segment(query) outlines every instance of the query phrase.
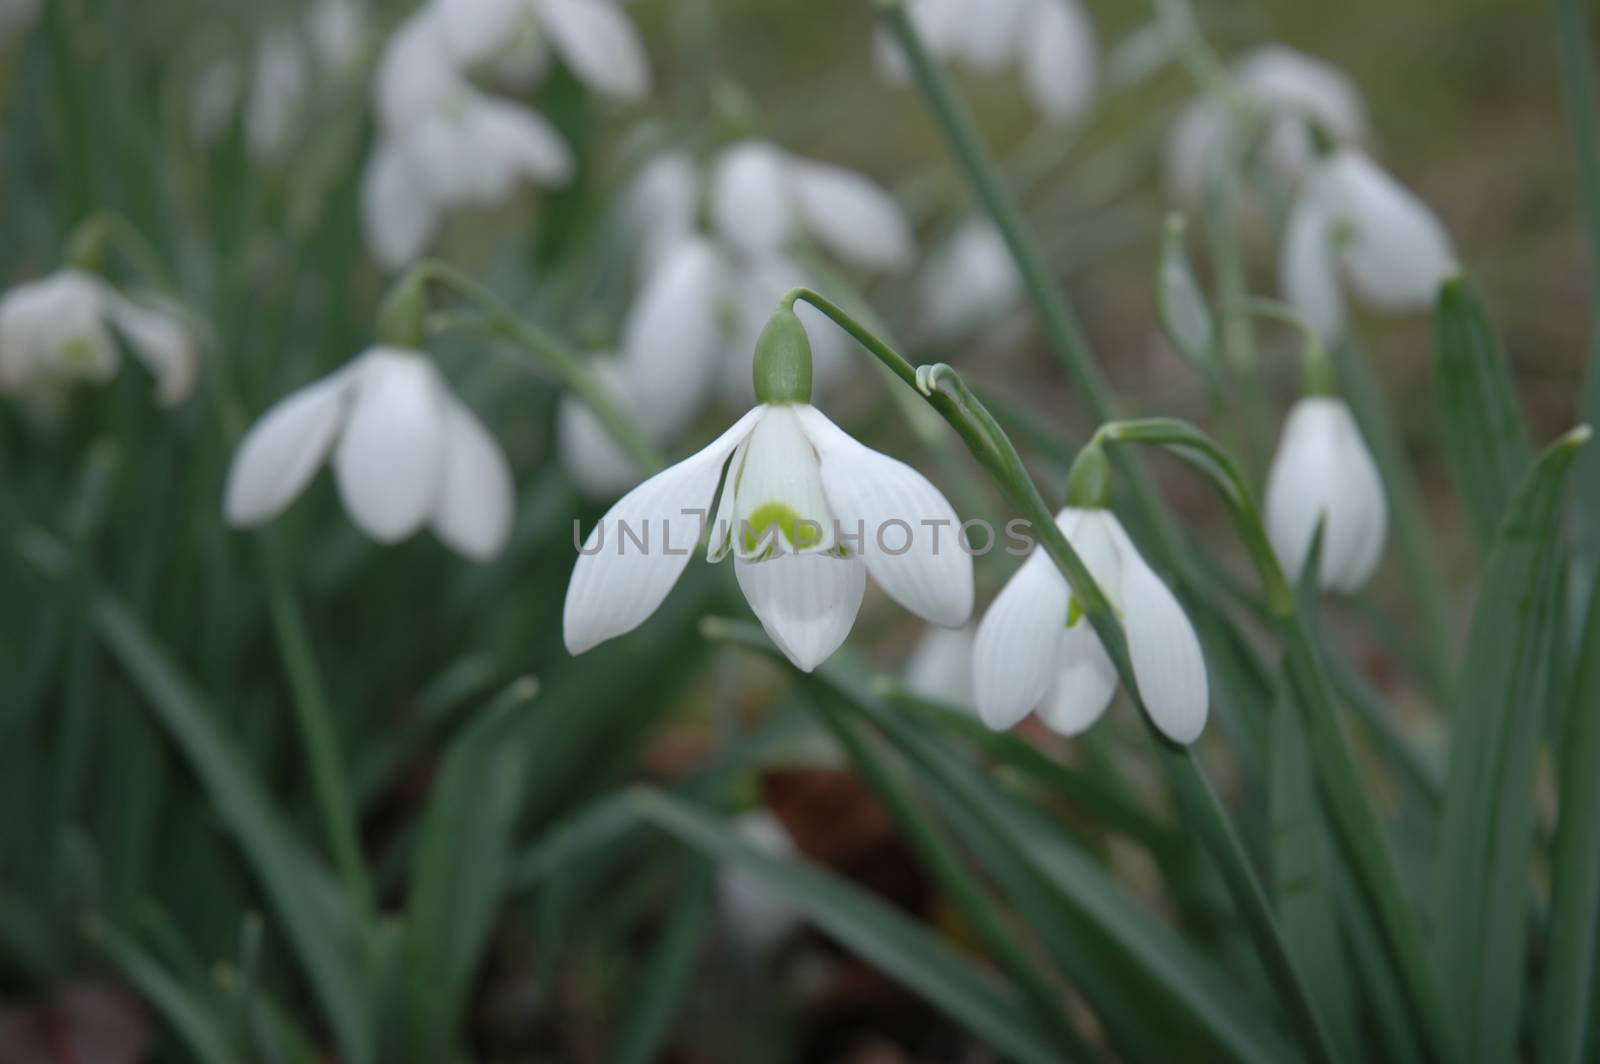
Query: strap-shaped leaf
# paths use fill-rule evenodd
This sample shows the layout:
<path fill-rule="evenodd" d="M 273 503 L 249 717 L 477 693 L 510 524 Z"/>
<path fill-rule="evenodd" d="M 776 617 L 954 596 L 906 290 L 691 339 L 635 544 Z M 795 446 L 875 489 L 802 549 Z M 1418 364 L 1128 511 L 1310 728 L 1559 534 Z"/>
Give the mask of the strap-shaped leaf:
<path fill-rule="evenodd" d="M 1527 430 L 1501 346 L 1473 289 L 1460 276 L 1448 280 L 1440 291 L 1435 317 L 1437 345 L 1436 376 L 1437 397 L 1444 431 L 1445 449 L 1479 549 L 1487 553 L 1493 544 L 1507 507 L 1533 454 Z"/>
<path fill-rule="evenodd" d="M 1559 440 L 1541 456 L 1512 501 L 1490 555 L 1469 638 L 1455 715 L 1456 728 L 1442 812 L 1433 909 L 1435 950 L 1444 996 L 1456 1021 L 1451 1028 L 1455 1060 L 1513 1060 L 1526 979 L 1526 898 L 1532 853 L 1534 780 L 1550 695 L 1550 651 L 1559 608 L 1560 547 L 1557 539 L 1565 479 L 1588 430 L 1582 427 Z"/>

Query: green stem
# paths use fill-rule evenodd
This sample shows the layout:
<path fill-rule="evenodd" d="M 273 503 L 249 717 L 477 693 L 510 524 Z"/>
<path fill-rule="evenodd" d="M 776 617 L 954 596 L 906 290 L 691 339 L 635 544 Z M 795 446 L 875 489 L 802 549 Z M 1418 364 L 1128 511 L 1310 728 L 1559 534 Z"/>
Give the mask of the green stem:
<path fill-rule="evenodd" d="M 98 271 L 107 250 L 117 250 L 148 285 L 166 291 L 175 291 L 173 277 L 152 245 L 139 229 L 119 213 L 102 209 L 85 218 L 73 231 L 66 244 L 66 258 L 70 264 L 83 268 Z"/>
<path fill-rule="evenodd" d="M 884 802 L 893 818 L 909 834 L 908 842 L 919 853 L 964 919 L 1016 981 L 1040 1021 L 1050 1030 L 1069 1059 L 1091 1060 L 1095 1055 L 1066 1017 L 1063 994 L 1044 977 L 1019 944 L 1019 936 L 1004 925 L 970 873 L 936 827 L 903 786 L 887 770 L 846 715 L 826 698 L 813 699 L 830 730 L 845 748 L 872 791 Z"/>
<path fill-rule="evenodd" d="M 643 437 L 584 366 L 582 360 L 554 335 L 524 320 L 502 300 L 473 278 L 453 265 L 439 260 L 428 260 L 415 265 L 397 285 L 435 283 L 484 312 L 491 330 L 536 357 L 590 408 L 614 438 L 647 473 L 659 471 L 664 464 L 656 448 Z"/>
<path fill-rule="evenodd" d="M 307 751 L 314 794 L 333 857 L 358 912 L 372 914 L 372 885 L 359 842 L 357 819 L 332 713 L 306 625 L 275 538 L 266 532 L 259 534 L 260 557 L 267 584 L 272 625 L 284 669 L 288 675 L 297 724 Z"/>

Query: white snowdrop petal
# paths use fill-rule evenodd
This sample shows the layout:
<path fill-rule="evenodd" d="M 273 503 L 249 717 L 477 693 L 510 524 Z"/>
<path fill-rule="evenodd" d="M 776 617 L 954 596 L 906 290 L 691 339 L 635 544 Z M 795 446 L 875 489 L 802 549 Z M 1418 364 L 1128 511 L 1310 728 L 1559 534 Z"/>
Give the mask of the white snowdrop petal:
<path fill-rule="evenodd" d="M 959 544 L 960 519 L 948 501 L 924 476 L 907 465 L 858 443 L 812 406 L 797 407 L 797 416 L 821 463 L 822 484 L 834 516 L 841 526 L 840 544 L 861 554 L 872 576 L 883 589 L 906 608 L 936 624 L 953 627 L 966 623 L 973 606 L 973 567 L 971 555 Z"/>
<path fill-rule="evenodd" d="M 980 716 L 989 728 L 1002 731 L 1015 725 L 1038 705 L 1059 674 L 1059 650 L 1068 612 L 1069 588 L 1043 548 L 1036 549 L 1007 583 L 980 622 L 974 646 L 973 668 L 976 703 Z"/>
<path fill-rule="evenodd" d="M 758 406 L 703 450 L 643 482 L 615 504 L 590 533 L 574 567 L 565 602 L 563 622 L 565 642 L 570 653 L 579 654 L 604 641 L 633 630 L 658 608 L 683 572 L 693 551 L 728 457 L 749 434 L 766 410 Z M 647 537 L 648 547 L 641 550 L 637 540 Z M 632 531 L 634 538 L 622 533 L 623 525 Z"/>
<path fill-rule="evenodd" d="M 1359 591 L 1371 578 L 1382 556 L 1387 534 L 1388 515 L 1387 498 L 1379 469 L 1348 406 L 1341 402 L 1338 430 L 1340 438 L 1339 484 L 1348 513 L 1347 521 L 1352 527 L 1351 541 L 1339 572 L 1332 574 L 1327 585 L 1348 594 Z"/>
<path fill-rule="evenodd" d="M 339 492 L 352 519 L 366 534 L 381 543 L 396 543 L 423 527 L 437 504 L 444 465 L 444 386 L 432 364 L 421 355 L 398 349 L 377 348 L 366 353 L 354 371 L 347 426 L 334 453 L 333 465 Z"/>
<path fill-rule="evenodd" d="M 432 520 L 433 531 L 445 545 L 471 560 L 485 563 L 502 552 L 511 534 L 514 509 L 514 481 L 508 461 L 497 442 L 472 411 L 451 395 L 443 405 L 444 467 L 441 488 Z"/>
<path fill-rule="evenodd" d="M 719 309 L 725 278 L 721 257 L 706 240 L 686 236 L 664 252 L 623 324 L 622 357 L 636 388 L 649 401 L 640 405 L 652 424 L 668 434 L 697 413 L 704 403 L 723 349 L 723 326 Z"/>
<path fill-rule="evenodd" d="M 1206 721 L 1209 703 L 1206 668 L 1198 637 L 1176 597 L 1137 554 L 1123 558 L 1122 597 L 1128 648 L 1139 694 L 1154 723 L 1169 738 L 1184 745 L 1198 739 Z"/>
<path fill-rule="evenodd" d="M 1022 279 L 1002 235 L 993 224 L 981 218 L 968 218 L 930 258 L 917 284 L 920 307 L 934 332 L 955 332 L 984 325 L 1018 305 L 1022 291 Z"/>
<path fill-rule="evenodd" d="M 1204 202 L 1220 169 L 1229 134 L 1229 118 L 1224 104 L 1210 97 L 1200 97 L 1187 104 L 1169 129 L 1163 147 L 1163 182 L 1167 196 L 1176 203 L 1196 206 Z"/>
<path fill-rule="evenodd" d="M 957 629 L 934 626 L 928 629 L 914 650 L 903 670 L 902 682 L 908 692 L 919 697 L 970 710 L 975 708 L 973 689 L 973 653 L 976 630 L 970 626 Z"/>
<path fill-rule="evenodd" d="M 530 109 L 493 98 L 483 97 L 474 104 L 476 119 L 475 135 L 481 140 L 486 152 L 501 161 L 507 172 L 515 178 L 521 178 L 543 187 L 563 186 L 572 179 L 574 167 L 571 151 L 556 130 L 545 118 Z"/>
<path fill-rule="evenodd" d="M 1119 680 L 1115 667 L 1087 620 L 1080 620 L 1062 633 L 1059 653 L 1060 669 L 1055 681 L 1038 708 L 1038 714 L 1047 726 L 1060 735 L 1071 736 L 1079 734 L 1095 723 L 1106 711 L 1115 693 Z"/>
<path fill-rule="evenodd" d="M 735 558 L 735 572 L 742 592 L 767 633 L 796 667 L 809 673 L 835 652 L 851 631 L 864 594 L 866 569 L 857 557 L 841 558 L 830 553 L 783 553 L 758 561 Z"/>
<path fill-rule="evenodd" d="M 1333 65 L 1280 44 L 1268 44 L 1252 50 L 1235 65 L 1235 80 L 1242 94 L 1272 115 L 1264 144 L 1265 158 L 1282 177 L 1293 182 L 1302 176 L 1316 155 L 1309 125 L 1314 122 L 1341 144 L 1356 143 L 1365 137 L 1367 124 L 1364 102 L 1354 80 Z"/>
<path fill-rule="evenodd" d="M 798 159 L 791 161 L 790 177 L 793 193 L 807 228 L 823 246 L 845 260 L 870 269 L 895 270 L 907 268 L 915 252 L 910 224 L 890 193 L 861 174 L 833 165 Z"/>
<path fill-rule="evenodd" d="M 958 31 L 952 33 L 948 48 L 975 70 L 994 74 L 1010 62 L 1024 42 L 1026 15 L 1036 0 L 983 0 L 982 10 L 977 10 L 975 5 L 967 5 Z"/>
<path fill-rule="evenodd" d="M 282 513 L 304 489 L 322 465 L 343 423 L 350 377 L 342 371 L 291 393 L 272 407 L 250 428 L 233 456 L 224 493 L 224 517 L 234 527 L 253 527 L 266 523 Z"/>
<path fill-rule="evenodd" d="M 561 58 L 577 77 L 595 91 L 624 100 L 638 100 L 648 93 L 650 86 L 649 64 L 642 41 L 630 18 L 610 0 L 535 0 L 541 26 Z"/>
<path fill-rule="evenodd" d="M 1279 283 L 1282 296 L 1328 344 L 1344 334 L 1346 314 L 1332 243 L 1329 217 L 1314 196 L 1302 196 L 1293 209 L 1287 224 L 1279 269 Z"/>
<path fill-rule="evenodd" d="M 107 312 L 117 330 L 122 334 L 132 351 L 157 380 L 157 399 L 162 405 L 173 406 L 187 398 L 192 391 L 199 372 L 199 358 L 196 341 L 188 327 L 175 315 L 138 304 L 122 296 L 113 294 L 108 297 Z"/>
<path fill-rule="evenodd" d="M 741 479 L 750 444 L 748 435 L 738 446 L 730 459 L 717 503 L 716 513 L 708 529 L 706 559 L 710 564 L 720 561 L 733 550 L 736 527 L 734 486 Z"/>
<path fill-rule="evenodd" d="M 701 174 L 699 166 L 689 152 L 673 150 L 657 154 L 642 166 L 629 183 L 622 198 L 621 213 L 626 231 L 638 235 L 640 268 L 647 275 L 655 272 L 670 249 L 694 232 L 699 204 Z"/>
<path fill-rule="evenodd" d="M 578 489 L 590 498 L 616 498 L 640 481 L 643 471 L 589 406 L 576 394 L 568 392 L 561 397 L 556 414 L 556 439 L 562 465 Z M 591 377 L 619 411 L 642 427 L 642 419 L 638 417 L 638 403 L 628 385 L 629 377 L 617 360 L 607 357 L 596 357 L 588 365 Z"/>
<path fill-rule="evenodd" d="M 379 266 L 389 272 L 396 272 L 421 256 L 432 239 L 437 226 L 437 215 L 433 202 L 410 165 L 406 153 L 386 138 L 379 141 L 362 174 L 361 203 L 363 227 L 368 247 Z"/>
<path fill-rule="evenodd" d="M 1264 500 L 1264 517 L 1270 542 L 1281 566 L 1291 583 L 1299 580 L 1319 521 L 1337 504 L 1332 495 L 1338 491 L 1337 461 L 1332 439 L 1328 433 L 1327 400 L 1303 400 L 1291 408 L 1267 478 Z M 1343 544 L 1336 541 L 1336 531 L 1330 519 L 1323 537 L 1321 574 L 1324 582 L 1330 570 L 1338 568 Z"/>
<path fill-rule="evenodd" d="M 1442 222 L 1427 204 L 1358 151 L 1344 150 L 1323 166 L 1318 176 L 1318 190 L 1333 217 L 1348 224 L 1350 232 L 1338 248 L 1351 284 L 1362 300 L 1381 310 L 1397 312 L 1431 309 L 1440 285 L 1454 267 L 1454 251 Z"/>
<path fill-rule="evenodd" d="M 507 49 L 518 34 L 520 23 L 528 17 L 526 0 L 432 0 L 422 10 L 430 33 L 436 37 L 440 47 L 463 68 L 477 66 Z"/>
<path fill-rule="evenodd" d="M 730 483 L 733 492 L 735 552 L 741 557 L 756 558 L 776 552 L 829 550 L 834 546 L 834 521 L 821 478 L 818 457 L 797 416 L 798 406 L 772 405 L 750 435 L 745 457 Z"/>
<path fill-rule="evenodd" d="M 1086 12 L 1076 0 L 1048 0 L 1035 3 L 1026 25 L 1022 49 L 1024 85 L 1034 106 L 1050 119 L 1059 123 L 1073 123 L 1085 117 L 1094 100 L 1098 71 L 1096 35 Z"/>
<path fill-rule="evenodd" d="M 734 246 L 750 253 L 778 249 L 790 238 L 795 222 L 788 177 L 788 159 L 781 149 L 762 140 L 747 140 L 724 150 L 714 163 L 710 175 L 709 211 L 712 224 L 717 234 Z"/>

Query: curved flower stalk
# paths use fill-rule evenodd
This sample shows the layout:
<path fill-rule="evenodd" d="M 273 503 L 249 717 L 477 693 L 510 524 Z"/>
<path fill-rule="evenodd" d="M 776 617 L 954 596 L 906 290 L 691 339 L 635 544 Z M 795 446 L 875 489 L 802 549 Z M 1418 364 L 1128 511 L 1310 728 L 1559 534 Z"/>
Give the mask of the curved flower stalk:
<path fill-rule="evenodd" d="M 373 91 L 379 131 L 362 179 L 362 210 L 369 247 L 381 266 L 393 272 L 417 259 L 431 243 L 445 215 L 466 205 L 495 205 L 509 198 L 523 182 L 551 188 L 570 181 L 573 166 L 570 150 L 551 125 L 533 110 L 482 92 L 472 84 L 439 28 L 438 10 L 429 6 L 403 23 L 387 43 L 374 76 Z"/>
<path fill-rule="evenodd" d="M 19 393 L 50 389 L 77 382 L 100 383 L 115 377 L 122 363 L 118 337 L 155 378 L 157 399 L 163 406 L 175 406 L 190 396 L 199 372 L 198 344 L 192 330 L 178 314 L 125 297 L 98 275 L 70 266 L 46 277 L 17 286 L 0 297 L 0 392 Z"/>
<path fill-rule="evenodd" d="M 513 512 L 513 479 L 504 453 L 475 415 L 455 397 L 431 361 L 419 351 L 376 346 L 333 373 L 290 394 L 267 411 L 240 442 L 228 474 L 223 509 L 228 524 L 244 528 L 260 526 L 279 516 L 302 492 L 330 454 L 339 493 L 353 521 L 371 538 L 385 544 L 401 541 L 427 525 L 449 548 L 474 561 L 488 561 L 500 553 L 509 538 Z"/>
<path fill-rule="evenodd" d="M 622 330 L 620 354 L 592 359 L 590 365 L 597 381 L 648 442 L 660 447 L 682 430 L 699 411 L 723 353 L 723 327 L 716 298 L 728 282 L 721 257 L 707 240 L 687 236 L 668 250 L 628 314 Z M 562 397 L 557 416 L 557 436 L 563 465 L 581 491 L 595 498 L 615 497 L 637 482 L 645 472 L 580 397 L 569 393 Z"/>
<path fill-rule="evenodd" d="M 982 74 L 993 74 L 1013 65 L 1019 69 L 1028 99 L 1046 120 L 1063 125 L 1077 123 L 1087 116 L 1095 100 L 1098 77 L 1098 44 L 1093 24 L 1079 0 L 908 0 L 904 7 L 932 54 Z M 887 77 L 901 83 L 909 78 L 905 57 L 890 36 L 879 29 L 874 43 L 879 70 Z"/>
<path fill-rule="evenodd" d="M 638 101 L 648 94 L 651 83 L 650 62 L 636 28 L 622 8 L 611 0 L 434 0 L 425 10 L 448 52 L 463 66 L 473 67 L 496 61 L 519 69 L 520 74 L 535 76 L 548 65 L 551 51 L 580 80 L 593 91 L 623 101 Z"/>
<path fill-rule="evenodd" d="M 742 356 L 754 348 L 774 304 L 789 290 L 814 283 L 813 273 L 795 252 L 812 243 L 846 264 L 868 270 L 896 272 L 910 267 L 915 249 L 911 226 L 891 194 L 864 176 L 835 165 L 798 157 L 762 139 L 748 139 L 724 148 L 706 166 L 686 151 L 665 151 L 645 163 L 623 196 L 622 219 L 637 240 L 645 290 L 679 241 L 698 235 L 708 241 L 723 263 L 723 283 L 699 293 L 710 304 L 705 311 L 724 323 L 722 391 L 731 403 L 748 403 L 753 396 Z M 848 341 L 810 306 L 795 308 L 812 335 L 815 377 L 825 390 L 847 360 Z M 663 361 L 659 371 L 673 373 L 675 368 Z"/>
<path fill-rule="evenodd" d="M 569 585 L 564 612 L 565 642 L 573 655 L 632 630 L 653 614 L 682 574 L 703 532 L 713 502 L 719 500 L 706 558 L 712 562 L 732 554 L 739 586 L 770 638 L 799 669 L 811 671 L 839 647 L 855 623 L 868 572 L 891 597 L 924 619 L 950 627 L 964 623 L 972 608 L 972 560 L 956 543 L 956 513 L 938 490 L 911 467 L 859 444 L 811 405 L 810 351 L 804 328 L 786 305 L 772 319 L 755 354 L 758 405 L 706 448 L 636 487 L 613 506 L 584 542 Z"/>
<path fill-rule="evenodd" d="M 993 322 L 1020 306 L 1024 293 L 1023 280 L 1004 238 L 991 221 L 975 217 L 963 220 L 946 242 L 934 251 L 918 278 L 917 291 L 922 317 L 935 334 L 963 335 Z"/>
<path fill-rule="evenodd" d="M 1289 414 L 1267 478 L 1264 504 L 1266 529 L 1280 565 L 1291 577 L 1303 570 L 1319 525 L 1323 529 L 1318 577 L 1321 587 L 1353 594 L 1367 583 L 1381 558 L 1387 531 L 1387 502 L 1379 471 L 1348 406 L 1339 398 L 1310 395 L 1298 401 Z"/>
<path fill-rule="evenodd" d="M 1231 97 L 1215 93 L 1203 94 L 1186 105 L 1169 131 L 1164 149 L 1164 175 L 1167 192 L 1175 201 L 1192 205 L 1203 201 L 1216 177 L 1228 164 L 1228 154 L 1247 132 L 1242 126 L 1248 115 L 1237 112 L 1241 106 L 1262 121 L 1261 158 L 1289 186 L 1299 181 L 1315 159 L 1315 135 L 1319 133 L 1338 145 L 1358 145 L 1367 139 L 1369 124 L 1363 99 L 1353 79 L 1333 65 L 1278 43 L 1252 49 L 1234 64 L 1229 85 Z"/>
<path fill-rule="evenodd" d="M 1070 736 L 1084 731 L 1104 714 L 1118 686 L 1117 670 L 1049 554 L 1037 547 L 997 597 L 979 626 L 972 656 L 977 712 L 995 730 L 1009 729 L 1034 709 L 1053 731 Z M 1138 693 L 1154 724 L 1171 740 L 1188 745 L 1200 736 L 1207 718 L 1209 699 L 1205 663 L 1196 633 L 1176 598 L 1140 555 L 1115 516 L 1101 505 L 1069 506 L 1058 513 L 1055 523 L 1082 559 L 1124 627 Z"/>
<path fill-rule="evenodd" d="M 1439 217 L 1422 201 L 1361 152 L 1343 148 L 1320 161 L 1302 186 L 1286 227 L 1279 271 L 1281 294 L 1327 343 L 1338 339 L 1347 330 L 1346 286 L 1365 305 L 1388 314 L 1424 312 L 1432 307 L 1441 285 L 1455 269 L 1453 245 Z"/>

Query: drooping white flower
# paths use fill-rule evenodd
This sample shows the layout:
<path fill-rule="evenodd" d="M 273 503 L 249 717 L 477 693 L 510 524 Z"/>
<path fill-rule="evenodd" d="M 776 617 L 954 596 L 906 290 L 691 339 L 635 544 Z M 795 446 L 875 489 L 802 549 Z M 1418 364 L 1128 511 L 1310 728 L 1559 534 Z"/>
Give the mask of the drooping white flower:
<path fill-rule="evenodd" d="M 399 542 L 427 525 L 450 548 L 472 560 L 487 561 L 501 552 L 510 534 L 514 485 L 505 455 L 481 422 L 451 391 L 431 361 L 418 351 L 376 346 L 333 373 L 288 395 L 267 411 L 245 436 L 233 459 L 225 490 L 224 515 L 234 527 L 256 527 L 277 517 L 299 496 L 330 454 L 339 493 L 352 519 L 366 534 L 381 543 Z"/>
<path fill-rule="evenodd" d="M 1076 735 L 1098 720 L 1110 703 L 1118 683 L 1118 673 L 1097 635 L 1073 602 L 1071 589 L 1044 548 L 1038 546 L 1004 588 L 979 625 L 974 652 L 975 693 L 980 718 L 993 730 L 1009 729 L 1035 709 L 1048 726 L 1062 735 Z M 1206 669 L 1198 638 L 1180 604 L 1142 557 L 1110 510 L 1065 508 L 1057 515 L 1057 525 L 1079 554 L 1124 627 L 1139 695 L 1156 726 L 1173 741 L 1188 744 L 1198 739 L 1206 720 L 1209 702 Z"/>
<path fill-rule="evenodd" d="M 957 629 L 930 627 L 914 649 L 904 668 L 902 682 L 908 692 L 918 697 L 969 710 L 975 708 L 973 661 L 975 631 L 969 626 Z"/>
<path fill-rule="evenodd" d="M 0 392 L 17 393 L 79 381 L 102 382 L 115 376 L 122 362 L 116 335 L 156 379 L 157 400 L 168 407 L 181 402 L 191 393 L 199 370 L 198 348 L 192 332 L 179 316 L 155 306 L 139 303 L 119 293 L 99 276 L 69 267 L 41 279 L 14 287 L 0 299 Z"/>
<path fill-rule="evenodd" d="M 651 85 L 650 65 L 642 41 L 629 16 L 612 0 L 433 0 L 424 11 L 451 54 L 464 67 L 478 65 L 502 56 L 515 46 L 521 46 L 524 60 L 542 68 L 545 43 L 577 78 L 594 91 L 620 100 L 635 101 L 647 96 Z"/>
<path fill-rule="evenodd" d="M 871 180 L 845 168 L 796 156 L 767 141 L 750 139 L 725 148 L 711 165 L 709 211 L 714 233 L 731 245 L 753 255 L 783 250 L 801 231 L 842 260 L 868 269 L 897 270 L 909 266 L 914 250 L 910 224 L 891 195 Z"/>
<path fill-rule="evenodd" d="M 647 282 L 623 324 L 620 356 L 592 360 L 591 367 L 599 385 L 646 440 L 662 446 L 698 413 L 724 354 L 725 340 L 719 300 L 727 284 L 723 261 L 713 246 L 698 237 L 686 237 L 663 253 L 663 261 Z M 569 393 L 563 396 L 557 414 L 557 435 L 563 464 L 581 490 L 593 497 L 614 497 L 638 481 L 642 471 L 579 396 Z M 769 312 L 777 294 L 766 304 Z"/>
<path fill-rule="evenodd" d="M 984 74 L 994 74 L 1013 64 L 1019 68 L 1029 101 L 1047 120 L 1066 125 L 1082 120 L 1094 103 L 1098 78 L 1098 45 L 1093 24 L 1079 0 L 911 0 L 905 8 L 922 42 L 934 56 Z M 880 70 L 893 80 L 904 81 L 908 74 L 907 60 L 896 43 L 881 29 L 875 45 Z"/>
<path fill-rule="evenodd" d="M 897 602 L 935 624 L 962 625 L 971 610 L 973 588 L 971 559 L 956 543 L 957 518 L 948 501 L 918 472 L 855 441 L 815 408 L 805 403 L 765 403 L 754 408 L 705 449 L 649 479 L 624 496 L 589 534 L 573 572 L 565 603 L 564 630 L 568 650 L 575 655 L 635 628 L 654 613 L 683 572 L 707 522 L 706 515 L 721 491 L 706 558 L 715 562 L 732 552 L 739 586 L 770 638 L 797 667 L 809 672 L 831 655 L 849 634 L 862 600 L 867 572 Z"/>
<path fill-rule="evenodd" d="M 1338 145 L 1358 145 L 1367 138 L 1368 122 L 1364 102 L 1354 81 L 1335 66 L 1283 45 L 1275 44 L 1258 47 L 1242 57 L 1233 68 L 1233 84 L 1244 102 L 1264 115 L 1263 158 L 1286 183 L 1293 184 L 1308 170 L 1314 158 L 1313 124 Z M 1179 203 L 1200 203 L 1225 161 L 1230 142 L 1243 133 L 1225 101 L 1210 95 L 1196 98 L 1183 109 L 1168 135 L 1164 151 L 1165 182 L 1169 195 Z"/>
<path fill-rule="evenodd" d="M 961 333 L 987 324 L 1019 305 L 1023 290 L 1023 282 L 1012 255 L 997 227 L 985 219 L 971 218 L 963 221 L 949 239 L 932 254 L 918 281 L 919 304 L 930 329 L 936 333 Z"/>
<path fill-rule="evenodd" d="M 524 181 L 549 188 L 570 181 L 573 166 L 569 149 L 551 125 L 533 110 L 479 91 L 456 70 L 426 19 L 415 17 L 399 29 L 387 45 L 374 78 L 374 96 L 381 127 L 362 179 L 362 210 L 369 247 L 380 264 L 391 271 L 402 268 L 425 252 L 446 213 L 468 205 L 493 205 L 510 197 Z"/>
<path fill-rule="evenodd" d="M 305 43 L 294 27 L 282 27 L 265 35 L 257 45 L 249 90 L 245 102 L 244 124 L 248 146 L 255 159 L 270 158 L 286 148 L 295 121 L 303 112 L 312 84 L 311 58 Z"/>
<path fill-rule="evenodd" d="M 778 891 L 762 880 L 729 865 L 718 871 L 717 886 L 719 908 L 731 937 L 741 947 L 757 957 L 766 954 L 802 923 L 801 913 Z M 763 855 L 783 860 L 794 859 L 799 852 L 793 838 L 780 820 L 767 809 L 756 809 L 736 817 L 731 826 L 735 835 Z"/>
<path fill-rule="evenodd" d="M 1336 398 L 1314 396 L 1301 399 L 1290 411 L 1268 475 L 1265 498 L 1265 521 L 1274 552 L 1291 582 L 1304 568 L 1319 524 L 1323 526 L 1318 578 L 1321 587 L 1353 594 L 1367 583 L 1381 558 L 1387 531 L 1387 502 L 1379 471 L 1347 404 Z"/>
<path fill-rule="evenodd" d="M 1346 148 L 1321 161 L 1305 181 L 1287 223 L 1279 268 L 1281 294 L 1327 342 L 1341 337 L 1347 325 L 1346 286 L 1367 306 L 1386 313 L 1420 312 L 1431 308 L 1442 283 L 1455 268 L 1452 243 L 1440 219 L 1426 204 L 1360 152 Z"/>

